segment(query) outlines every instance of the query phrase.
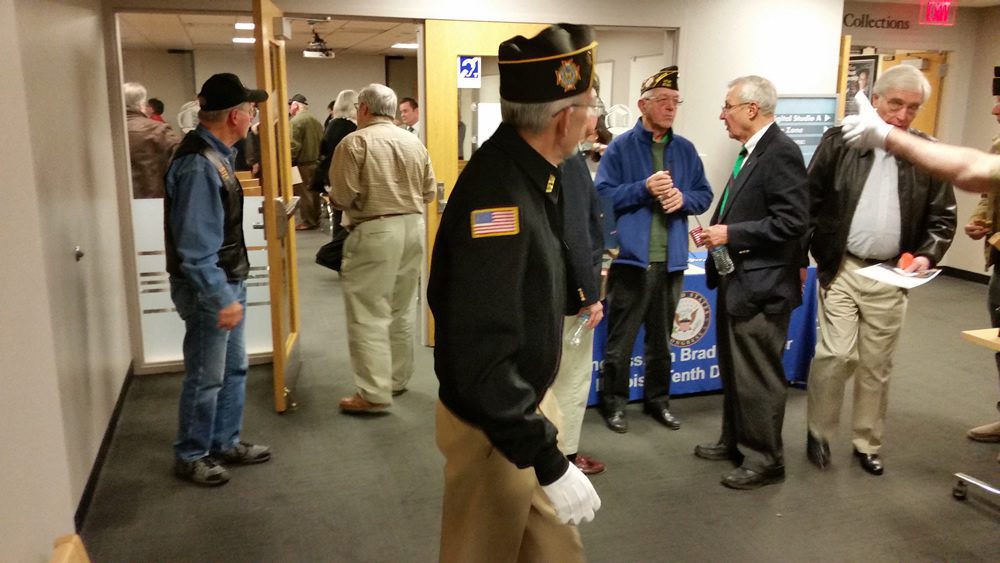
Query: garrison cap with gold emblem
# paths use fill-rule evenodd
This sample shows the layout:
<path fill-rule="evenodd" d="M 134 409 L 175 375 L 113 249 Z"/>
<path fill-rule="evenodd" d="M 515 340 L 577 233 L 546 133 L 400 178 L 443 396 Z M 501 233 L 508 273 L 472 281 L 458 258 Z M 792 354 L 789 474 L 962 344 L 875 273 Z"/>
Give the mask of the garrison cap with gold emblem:
<path fill-rule="evenodd" d="M 994 96 L 1000 96 L 1000 66 L 994 66 L 994 75 L 992 85 L 992 91 Z"/>
<path fill-rule="evenodd" d="M 516 36 L 500 44 L 498 51 L 500 78 L 500 94 L 504 100 L 521 103 L 544 103 L 574 96 L 586 92 L 591 86 L 594 75 L 594 52 L 597 45 L 589 26 L 555 23 L 531 38 Z"/>
<path fill-rule="evenodd" d="M 675 64 L 661 69 L 649 77 L 644 80 L 641 86 L 641 94 L 649 90 L 656 88 L 666 88 L 674 90 L 679 90 L 678 83 L 678 68 Z"/>

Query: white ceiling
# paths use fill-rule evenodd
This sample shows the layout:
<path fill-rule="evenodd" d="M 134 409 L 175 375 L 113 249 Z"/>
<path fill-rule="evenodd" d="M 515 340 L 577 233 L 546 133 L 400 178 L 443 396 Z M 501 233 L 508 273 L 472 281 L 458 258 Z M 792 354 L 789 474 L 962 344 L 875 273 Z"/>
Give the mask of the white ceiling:
<path fill-rule="evenodd" d="M 252 49 L 252 45 L 239 45 L 232 43 L 232 37 L 252 37 L 254 32 L 234 29 L 235 22 L 252 22 L 252 16 L 130 13 L 123 13 L 119 15 L 121 43 L 124 48 L 165 50 L 170 49 L 188 50 L 210 48 Z M 415 43 L 417 39 L 417 24 L 409 21 L 344 19 L 316 20 L 289 18 L 292 24 L 292 38 L 285 46 L 290 50 L 302 50 L 312 39 L 313 28 L 337 54 L 346 53 L 365 55 L 413 55 L 415 51 L 390 48 L 395 43 Z"/>

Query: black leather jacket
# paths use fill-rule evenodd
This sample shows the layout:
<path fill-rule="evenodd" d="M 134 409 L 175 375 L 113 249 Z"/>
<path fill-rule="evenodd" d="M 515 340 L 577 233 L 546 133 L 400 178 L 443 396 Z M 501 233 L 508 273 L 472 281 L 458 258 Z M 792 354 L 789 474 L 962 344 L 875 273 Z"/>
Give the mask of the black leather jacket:
<path fill-rule="evenodd" d="M 874 161 L 874 151 L 869 149 L 862 150 L 846 147 L 839 126 L 826 131 L 809 167 L 810 217 L 807 247 L 816 260 L 819 283 L 827 288 L 837 273 L 846 252 L 847 239 L 860 196 Z M 897 157 L 899 202 L 901 219 L 900 250 L 928 258 L 933 266 L 939 262 L 951 244 L 956 228 L 956 203 L 952 186 L 933 178 L 910 163 Z"/>

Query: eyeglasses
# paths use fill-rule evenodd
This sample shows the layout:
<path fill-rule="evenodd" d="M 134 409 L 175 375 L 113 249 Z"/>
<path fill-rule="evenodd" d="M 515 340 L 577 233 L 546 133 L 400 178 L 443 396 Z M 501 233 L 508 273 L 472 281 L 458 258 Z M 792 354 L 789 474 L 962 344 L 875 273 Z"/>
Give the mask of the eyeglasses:
<path fill-rule="evenodd" d="M 243 107 L 237 108 L 247 113 L 251 119 L 255 118 L 259 113 L 259 109 L 255 106 L 250 106 L 248 109 Z"/>
<path fill-rule="evenodd" d="M 728 113 L 736 108 L 754 103 L 755 102 L 745 102 L 733 105 L 732 105 L 727 102 L 726 101 L 722 107 L 722 112 Z"/>
<path fill-rule="evenodd" d="M 605 107 L 602 101 L 598 100 L 590 104 L 583 104 L 575 103 L 567 106 L 552 114 L 552 117 L 554 117 L 567 108 L 587 108 L 590 115 L 599 116 L 604 113 Z"/>
<path fill-rule="evenodd" d="M 906 104 L 901 100 L 894 98 L 886 101 L 886 104 L 890 112 L 895 112 L 905 108 L 907 113 L 913 115 L 917 113 L 922 106 L 922 104 Z"/>
<path fill-rule="evenodd" d="M 673 105 L 674 106 L 679 106 L 683 104 L 683 100 L 679 97 L 671 96 L 661 96 L 657 97 L 643 98 L 647 103 L 655 104 L 661 106 Z"/>

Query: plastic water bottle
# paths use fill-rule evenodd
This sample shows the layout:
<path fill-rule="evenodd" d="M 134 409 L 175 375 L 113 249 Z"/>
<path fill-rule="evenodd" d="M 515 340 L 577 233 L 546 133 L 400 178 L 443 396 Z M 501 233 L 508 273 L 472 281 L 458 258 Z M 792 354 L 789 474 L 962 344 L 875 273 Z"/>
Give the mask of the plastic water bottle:
<path fill-rule="evenodd" d="M 718 274 L 722 276 L 728 275 L 734 271 L 734 264 L 725 245 L 720 245 L 712 248 L 710 252 L 711 255 Z"/>
<path fill-rule="evenodd" d="M 583 315 L 578 316 L 571 331 L 567 337 L 567 345 L 575 347 L 581 344 L 586 329 L 586 325 L 590 317 L 589 313 L 584 313 Z"/>

